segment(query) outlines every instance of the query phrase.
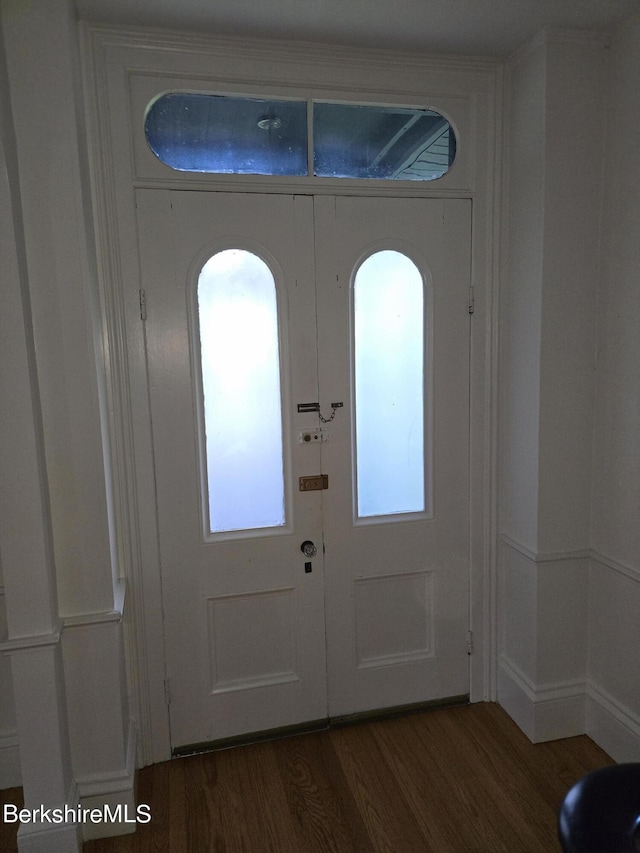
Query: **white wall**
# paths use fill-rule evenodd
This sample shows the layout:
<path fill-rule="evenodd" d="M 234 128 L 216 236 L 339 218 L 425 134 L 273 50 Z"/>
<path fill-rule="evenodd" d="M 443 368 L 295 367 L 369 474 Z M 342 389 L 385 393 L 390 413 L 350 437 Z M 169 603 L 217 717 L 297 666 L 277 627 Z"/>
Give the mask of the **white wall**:
<path fill-rule="evenodd" d="M 500 297 L 501 388 L 499 449 L 501 462 L 500 505 L 501 531 L 527 548 L 535 550 L 538 536 L 538 501 L 540 362 L 544 228 L 545 147 L 545 50 L 540 48 L 527 52 L 513 62 L 510 69 L 507 114 L 507 154 L 509 166 L 506 175 L 508 194 L 503 226 L 509 248 L 505 278 Z"/>
<path fill-rule="evenodd" d="M 500 493 L 500 554 L 499 577 L 500 624 L 499 699 L 533 740 L 574 734 L 584 729 L 586 665 L 586 637 L 591 460 L 593 425 L 594 372 L 593 368 L 604 125 L 592 119 L 605 108 L 606 50 L 600 40 L 588 34 L 551 32 L 542 34 L 508 64 L 507 154 L 508 170 L 505 218 L 506 260 L 501 296 L 501 389 L 499 459 Z"/>
<path fill-rule="evenodd" d="M 0 207 L 3 268 L 2 359 L 0 394 L 4 406 L 0 447 L 0 537 L 7 622 L 6 636 L 0 638 L 0 651 L 10 655 L 20 757 L 19 775 L 0 737 L 0 781 L 11 784 L 23 783 L 26 805 L 133 804 L 134 735 L 128 716 L 122 637 L 123 588 L 118 584 L 111 514 L 105 422 L 104 363 L 98 306 L 77 29 L 72 0 L 2 0 L 0 34 L 2 69 L 0 76 L 2 161 Z M 18 848 L 31 851 L 75 851 L 79 842 L 79 826 L 21 826 Z M 102 827 L 107 835 L 132 827 Z M 12 721 L 10 708 L 0 718 Z"/>
<path fill-rule="evenodd" d="M 11 665 L 10 688 L 7 692 L 9 706 L 14 705 L 15 735 L 4 736 L 0 755 L 2 784 L 16 784 L 16 775 L 23 783 L 25 803 L 54 808 L 77 803 L 69 746 L 53 546 L 50 521 L 50 503 L 44 456 L 44 436 L 40 403 L 36 352 L 32 328 L 32 306 L 29 283 L 17 144 L 8 79 L 3 26 L 0 26 L 0 65 L 2 69 L 0 92 L 0 252 L 3 273 L 2 308 L 0 315 L 0 399 L 4 408 L 0 425 L 0 548 L 2 559 L 6 629 L 0 639 L 0 653 L 6 652 Z M 42 827 L 37 824 L 23 824 L 18 833 L 21 850 L 78 851 L 81 831 L 74 822 L 37 837 Z M 7 688 L 8 674 L 5 668 L 1 673 Z"/>
<path fill-rule="evenodd" d="M 613 753 L 640 760 L 637 742 L 640 737 L 640 496 L 640 15 L 620 26 L 613 34 L 608 107 L 602 254 L 602 273 L 598 297 L 598 344 L 592 510 L 592 538 L 593 556 L 590 581 L 589 643 L 589 677 L 596 692 L 588 707 L 590 732 Z M 623 727 L 615 725 L 617 718 L 623 721 Z"/>
<path fill-rule="evenodd" d="M 568 32 L 543 34 L 509 63 L 508 180 L 505 224 L 507 252 L 501 311 L 500 512 L 500 631 L 499 700 L 534 741 L 588 732 L 619 761 L 640 756 L 640 681 L 637 677 L 640 526 L 640 338 L 638 334 L 640 249 L 637 228 L 640 186 L 640 96 L 640 26 L 637 20 L 620 27 L 610 48 L 603 37 Z"/>

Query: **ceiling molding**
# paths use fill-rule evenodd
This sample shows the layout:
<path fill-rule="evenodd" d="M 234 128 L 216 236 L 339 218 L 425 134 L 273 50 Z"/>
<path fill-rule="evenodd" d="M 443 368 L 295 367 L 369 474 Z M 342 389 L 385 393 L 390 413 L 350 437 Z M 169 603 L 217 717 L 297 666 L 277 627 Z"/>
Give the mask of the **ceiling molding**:
<path fill-rule="evenodd" d="M 79 26 L 91 37 L 113 46 L 143 48 L 148 50 L 210 55 L 213 51 L 217 56 L 230 60 L 239 57 L 272 62 L 275 56 L 284 64 L 298 65 L 302 63 L 319 67 L 344 67 L 364 69 L 372 64 L 382 65 L 392 70 L 402 71 L 433 68 L 441 71 L 449 67 L 458 71 L 485 71 L 492 74 L 503 65 L 503 60 L 481 56 L 470 56 L 372 48 L 357 48 L 327 43 L 204 35 L 188 32 L 175 32 L 158 28 L 132 28 L 80 22 Z"/>
<path fill-rule="evenodd" d="M 526 44 L 513 53 L 506 62 L 509 69 L 513 69 L 526 60 L 539 49 L 551 45 L 579 45 L 607 49 L 610 41 L 608 34 L 597 30 L 550 28 L 545 28 L 538 33 Z"/>

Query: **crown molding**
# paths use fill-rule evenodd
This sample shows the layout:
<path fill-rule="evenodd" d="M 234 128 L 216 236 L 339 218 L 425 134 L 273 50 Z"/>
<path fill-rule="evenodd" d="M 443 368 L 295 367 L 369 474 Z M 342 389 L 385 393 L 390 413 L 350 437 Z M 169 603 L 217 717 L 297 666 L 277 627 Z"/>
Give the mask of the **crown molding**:
<path fill-rule="evenodd" d="M 605 49 L 609 47 L 610 41 L 609 34 L 604 31 L 588 29 L 567 29 L 550 27 L 541 30 L 529 41 L 511 55 L 506 62 L 507 68 L 511 71 L 527 60 L 537 51 L 552 45 L 565 46 L 572 45 Z"/>
<path fill-rule="evenodd" d="M 271 62 L 275 59 L 288 65 L 315 65 L 319 67 L 366 69 L 372 64 L 403 72 L 428 69 L 485 72 L 493 74 L 503 66 L 503 59 L 477 56 L 442 54 L 414 51 L 396 51 L 377 48 L 358 48 L 332 43 L 234 37 L 154 28 L 132 28 L 80 22 L 79 26 L 93 42 L 107 46 L 174 53 L 214 55 L 228 59 L 246 58 Z"/>

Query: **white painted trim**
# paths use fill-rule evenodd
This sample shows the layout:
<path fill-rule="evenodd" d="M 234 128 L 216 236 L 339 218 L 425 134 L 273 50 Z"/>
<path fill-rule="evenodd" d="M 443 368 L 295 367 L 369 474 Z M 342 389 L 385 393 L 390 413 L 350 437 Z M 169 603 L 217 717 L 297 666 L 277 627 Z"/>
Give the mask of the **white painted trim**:
<path fill-rule="evenodd" d="M 132 341 L 132 329 L 136 329 L 138 317 L 128 313 L 124 292 L 121 249 L 111 245 L 107 235 L 117 235 L 119 218 L 116 176 L 109 155 L 110 126 L 98 107 L 109 102 L 108 72 L 105 45 L 97 35 L 95 41 L 89 29 L 81 25 L 85 37 L 81 41 L 89 156 L 93 187 L 98 273 L 101 281 L 106 379 L 112 404 L 109 409 L 109 433 L 110 437 L 118 569 L 129 580 L 131 617 L 124 626 L 125 656 L 132 712 L 137 719 L 139 736 L 139 767 L 170 758 L 168 709 L 164 700 L 164 658 L 159 578 L 154 571 L 159 562 L 155 525 L 152 519 L 155 496 L 153 489 L 151 443 L 147 413 L 142 399 L 145 394 L 142 332 Z M 147 597 L 153 597 L 157 606 L 146 610 L 142 594 L 143 588 Z"/>
<path fill-rule="evenodd" d="M 114 591 L 114 610 L 69 616 L 63 618 L 64 629 L 101 624 L 117 623 L 121 622 L 124 613 L 126 589 L 126 584 L 124 580 L 120 580 L 116 585 Z"/>
<path fill-rule="evenodd" d="M 606 556 L 594 549 L 588 548 L 570 551 L 539 553 L 533 551 L 505 534 L 501 534 L 499 538 L 502 544 L 512 550 L 522 555 L 532 562 L 537 564 L 589 559 L 636 582 L 640 582 L 640 568 L 625 564 Z"/>
<path fill-rule="evenodd" d="M 18 849 L 19 853 L 73 853 L 82 849 L 81 831 L 79 824 L 20 824 L 17 835 Z"/>
<path fill-rule="evenodd" d="M 498 701 L 533 742 L 586 733 L 617 761 L 640 761 L 640 716 L 623 705 L 591 679 L 562 682 L 555 684 L 535 684 L 507 655 L 501 654 L 498 667 Z M 581 550 L 538 554 L 504 534 L 498 538 L 502 545 L 523 556 L 535 566 L 579 560 L 584 560 L 610 570 L 636 583 L 640 583 L 640 570 L 607 557 L 590 548 Z"/>
<path fill-rule="evenodd" d="M 565 45 L 575 44 L 587 46 L 609 47 L 608 37 L 600 31 L 587 29 L 567 29 L 548 27 L 539 32 L 528 42 L 514 52 L 507 61 L 507 65 L 510 70 L 515 68 L 530 57 L 530 55 L 540 48 L 550 44 Z"/>
<path fill-rule="evenodd" d="M 577 680 L 554 684 L 536 685 L 512 662 L 503 654 L 499 666 L 499 702 L 532 742 L 541 742 L 586 733 L 617 762 L 640 761 L 640 716 L 616 700 L 613 696 L 590 680 L 581 681 Z"/>
<path fill-rule="evenodd" d="M 62 631 L 62 622 L 60 621 L 57 629 L 51 633 L 12 638 L 0 642 L 0 653 L 12 653 L 31 650 L 37 648 L 56 645 L 60 642 Z"/>
<path fill-rule="evenodd" d="M 576 680 L 536 686 L 514 663 L 502 654 L 499 666 L 499 702 L 529 738 L 534 743 L 569 737 L 586 733 L 586 711 L 585 706 L 587 685 L 585 681 Z"/>
<path fill-rule="evenodd" d="M 34 635 L 25 637 L 9 638 L 0 642 L 0 653 L 6 653 L 57 644 L 61 638 L 63 630 L 71 628 L 100 624 L 119 623 L 122 619 L 124 611 L 126 591 L 126 584 L 124 580 L 120 580 L 117 584 L 114 591 L 114 610 L 76 615 L 64 617 L 59 621 L 57 630 L 48 634 Z M 0 587 L 0 596 L 5 593 Z"/>
<path fill-rule="evenodd" d="M 613 571 L 637 583 L 640 583 L 640 568 L 621 563 L 596 551 L 592 551 L 590 556 L 593 562 L 597 563 L 604 567 Z"/>
<path fill-rule="evenodd" d="M 116 140 L 122 140 L 128 109 L 128 74 L 148 74 L 244 89 L 258 86 L 307 92 L 316 97 L 343 96 L 420 102 L 426 104 L 439 97 L 465 104 L 470 117 L 468 170 L 461 185 L 382 187 L 380 182 L 314 183 L 314 193 L 351 194 L 446 197 L 474 198 L 472 278 L 476 293 L 472 358 L 471 519 L 471 617 L 476 650 L 471 661 L 471 693 L 473 701 L 494 698 L 496 673 L 496 543 L 497 352 L 499 211 L 495 203 L 501 184 L 502 61 L 379 51 L 355 51 L 350 48 L 215 37 L 81 24 L 87 116 L 100 275 L 105 324 L 104 337 L 110 405 L 110 425 L 119 569 L 130 580 L 131 616 L 125 623 L 128 674 L 139 731 L 140 765 L 169 758 L 169 725 L 164 693 L 164 668 L 160 578 L 144 348 L 144 329 L 126 283 L 137 279 L 129 267 L 137 262 L 132 231 L 136 223 L 132 189 L 141 183 L 134 173 L 131 139 L 115 158 Z M 293 190 L 273 182 L 241 181 L 234 178 L 234 190 L 280 192 Z M 188 188 L 230 189 L 229 182 L 197 179 Z M 149 182 L 154 187 L 186 186 L 186 181 L 170 177 Z"/>
<path fill-rule="evenodd" d="M 135 721 L 130 720 L 128 730 L 126 765 L 124 770 L 102 773 L 95 773 L 77 777 L 76 779 L 79 795 L 81 801 L 89 797 L 93 798 L 103 796 L 108 796 L 115 793 L 133 790 L 135 777 L 136 735 Z"/>
<path fill-rule="evenodd" d="M 8 788 L 19 787 L 22 785 L 22 775 L 20 761 L 19 740 L 16 732 L 7 732 L 0 734 L 0 790 Z"/>
<path fill-rule="evenodd" d="M 18 829 L 17 837 L 19 853 L 74 853 L 82 849 L 81 828 L 79 823 L 69 823 L 62 824 L 44 823 L 21 823 Z M 59 808 L 66 806 L 73 809 L 77 808 L 79 804 L 77 785 L 72 779 L 65 803 L 54 806 Z"/>
<path fill-rule="evenodd" d="M 592 683 L 587 688 L 586 717 L 586 733 L 617 762 L 640 761 L 640 716 L 624 706 L 604 690 Z"/>
<path fill-rule="evenodd" d="M 500 539 L 501 543 L 512 550 L 522 555 L 532 562 L 537 564 L 590 559 L 593 555 L 592 549 L 584 549 L 567 551 L 542 553 L 535 552 L 505 534 L 501 534 Z"/>
<path fill-rule="evenodd" d="M 536 697 L 536 688 L 534 684 L 524 672 L 504 654 L 500 654 L 499 668 L 502 672 L 506 673 L 511 680 L 516 684 L 521 693 L 523 693 L 529 701 L 534 702 Z"/>
<path fill-rule="evenodd" d="M 327 43 L 225 36 L 204 35 L 193 32 L 178 32 L 161 29 L 112 26 L 81 22 L 79 26 L 90 38 L 94 37 L 98 43 L 111 47 L 137 48 L 189 53 L 209 55 L 213 52 L 225 60 L 232 60 L 249 55 L 259 61 L 272 62 L 276 55 L 279 63 L 297 67 L 301 64 L 317 66 L 331 71 L 359 69 L 366 72 L 371 65 L 381 65 L 403 72 L 407 69 L 440 71 L 487 71 L 492 73 L 502 65 L 501 60 L 485 57 L 443 55 L 417 51 L 397 51 L 372 48 L 366 49 Z"/>
<path fill-rule="evenodd" d="M 128 733 L 126 763 L 124 770 L 100 774 L 92 774 L 76 779 L 80 796 L 80 803 L 83 808 L 98 808 L 103 810 L 107 805 L 113 812 L 120 805 L 130 819 L 136 812 L 135 791 L 136 733 L 135 721 L 130 719 Z M 82 827 L 83 841 L 101 838 L 114 837 L 134 832 L 136 827 L 135 823 L 123 821 L 119 822 L 85 823 Z"/>
<path fill-rule="evenodd" d="M 537 685 L 514 663 L 503 653 L 500 657 L 500 667 L 512 677 L 531 701 L 549 701 L 570 698 L 583 694 L 587 688 L 587 681 L 583 679 L 576 679 L 553 683 L 549 683 Z"/>

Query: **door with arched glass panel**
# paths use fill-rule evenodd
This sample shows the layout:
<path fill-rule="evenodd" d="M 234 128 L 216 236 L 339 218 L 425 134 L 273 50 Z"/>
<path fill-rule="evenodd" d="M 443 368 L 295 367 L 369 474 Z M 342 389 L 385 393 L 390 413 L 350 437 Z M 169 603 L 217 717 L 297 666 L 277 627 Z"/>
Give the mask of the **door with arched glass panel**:
<path fill-rule="evenodd" d="M 344 400 L 345 408 L 336 411 L 329 442 L 323 446 L 323 466 L 331 485 L 323 504 L 329 703 L 332 717 L 468 694 L 469 677 L 466 641 L 469 620 L 469 337 L 470 201 L 372 198 L 317 198 L 315 202 L 320 400 Z"/>
<path fill-rule="evenodd" d="M 285 728 L 337 716 L 467 694 L 466 634 L 468 625 L 468 294 L 470 219 L 468 201 L 341 198 L 140 190 L 137 197 L 141 266 L 147 306 L 146 343 L 154 448 L 172 745 L 173 750 L 259 731 Z"/>

